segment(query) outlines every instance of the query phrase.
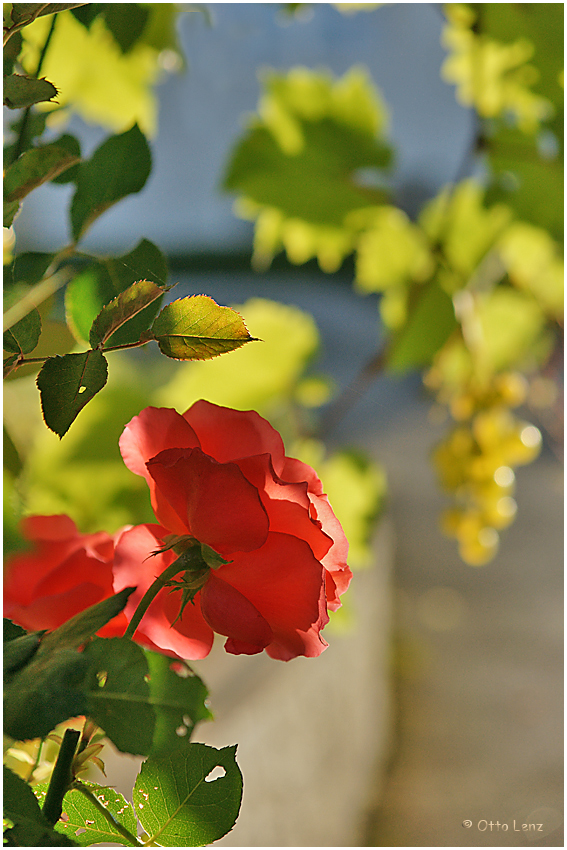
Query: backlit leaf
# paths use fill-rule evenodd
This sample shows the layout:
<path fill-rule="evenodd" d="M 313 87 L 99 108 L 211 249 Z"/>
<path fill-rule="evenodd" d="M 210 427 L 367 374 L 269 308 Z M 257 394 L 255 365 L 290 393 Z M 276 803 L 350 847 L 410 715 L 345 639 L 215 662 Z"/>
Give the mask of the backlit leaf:
<path fill-rule="evenodd" d="M 25 781 L 4 766 L 3 771 L 3 787 L 4 817 L 13 825 L 4 832 L 5 846 L 36 846 L 41 847 L 76 846 L 74 841 L 58 834 L 47 821 L 42 812 L 32 790 Z"/>
<path fill-rule="evenodd" d="M 195 295 L 175 301 L 163 309 L 154 322 L 151 329 L 152 338 L 156 340 L 161 350 L 166 356 L 182 360 L 207 360 L 229 351 L 235 350 L 253 339 L 250 335 L 240 315 L 230 308 L 217 305 L 212 298 L 202 295 Z"/>
<path fill-rule="evenodd" d="M 387 357 L 388 368 L 398 372 L 414 368 L 420 368 L 430 363 L 434 355 L 445 342 L 457 325 L 451 297 L 434 281 L 424 286 L 419 294 L 417 303 L 410 312 L 407 323 L 391 343 Z"/>
<path fill-rule="evenodd" d="M 66 433 L 80 411 L 104 386 L 107 380 L 108 367 L 104 355 L 99 351 L 89 351 L 79 354 L 69 354 L 48 358 L 37 376 L 37 384 L 40 391 L 43 415 L 47 426 L 61 437 Z"/>
<path fill-rule="evenodd" d="M 84 651 L 91 664 L 92 672 L 89 696 L 89 714 L 103 729 L 118 749 L 133 754 L 154 755 L 187 748 L 195 723 L 211 717 L 204 703 L 208 692 L 200 678 L 194 674 L 188 666 L 152 651 L 144 650 L 128 639 L 120 638 L 95 638 Z M 180 666 L 180 671 L 176 673 L 176 666 Z"/>
<path fill-rule="evenodd" d="M 239 812 L 242 793 L 242 776 L 235 759 L 236 746 L 225 747 L 219 750 L 202 744 L 192 743 L 185 752 L 175 752 L 161 758 L 149 758 L 142 766 L 133 791 L 133 800 L 136 813 L 144 829 L 159 845 L 169 847 L 182 846 L 199 846 L 211 843 L 219 839 L 232 829 Z M 225 774 L 215 778 L 207 778 L 217 766 Z"/>
<path fill-rule="evenodd" d="M 88 846 L 101 843 L 115 843 L 129 846 L 129 842 L 122 836 L 120 832 L 98 809 L 85 794 L 78 790 L 73 789 L 65 795 L 63 802 L 63 816 L 57 823 L 55 828 L 57 832 L 72 839 L 80 846 Z M 92 792 L 117 822 L 135 836 L 138 824 L 131 804 L 114 788 L 101 786 L 90 782 L 83 781 L 82 785 Z M 35 786 L 33 790 L 40 804 L 44 801 L 47 789 L 47 783 Z"/>
<path fill-rule="evenodd" d="M 124 133 L 110 137 L 97 149 L 90 160 L 81 164 L 77 178 L 77 189 L 71 205 L 71 225 L 74 238 L 78 240 L 91 223 L 113 204 L 130 194 L 139 192 L 144 186 L 151 170 L 151 153 L 146 139 L 136 124 Z"/>
<path fill-rule="evenodd" d="M 105 306 L 94 321 L 89 334 L 90 343 L 93 348 L 102 343 L 106 342 L 115 331 L 170 289 L 172 287 L 161 287 L 148 280 L 141 280 L 134 283 Z"/>
<path fill-rule="evenodd" d="M 65 298 L 67 319 L 77 338 L 89 340 L 90 330 L 93 322 L 104 306 L 136 281 L 145 280 L 164 287 L 168 273 L 166 260 L 161 252 L 153 243 L 143 238 L 132 251 L 123 256 L 105 258 L 84 268 L 67 287 Z M 138 341 L 141 333 L 148 328 L 157 314 L 161 303 L 160 299 L 157 299 L 112 334 L 112 345 Z"/>

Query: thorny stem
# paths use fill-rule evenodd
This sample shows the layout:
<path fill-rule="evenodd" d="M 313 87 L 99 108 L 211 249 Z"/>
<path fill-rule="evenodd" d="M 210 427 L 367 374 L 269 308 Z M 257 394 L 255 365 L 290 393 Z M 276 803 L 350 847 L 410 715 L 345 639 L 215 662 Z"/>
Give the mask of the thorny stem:
<path fill-rule="evenodd" d="M 99 811 L 118 833 L 129 842 L 130 846 L 143 846 L 136 836 L 118 822 L 111 813 L 89 788 L 76 778 L 72 786 L 73 789 L 78 791 L 85 796 L 94 807 Z"/>
<path fill-rule="evenodd" d="M 186 570 L 188 565 L 180 566 L 177 559 L 159 575 L 148 589 L 142 598 L 124 634 L 125 638 L 132 639 L 138 626 L 150 605 L 159 592 L 175 575 Z M 199 561 L 202 560 L 199 555 Z"/>

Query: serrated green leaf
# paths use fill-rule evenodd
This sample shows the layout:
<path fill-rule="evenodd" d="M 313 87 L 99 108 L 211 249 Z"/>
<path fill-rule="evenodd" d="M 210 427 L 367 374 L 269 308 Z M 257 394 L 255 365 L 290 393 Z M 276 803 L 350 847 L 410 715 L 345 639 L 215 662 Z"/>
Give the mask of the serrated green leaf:
<path fill-rule="evenodd" d="M 12 4 L 11 17 L 14 23 L 18 23 L 29 22 L 39 17 L 52 14 L 74 8 L 84 4 L 66 3 L 62 4 L 39 3 Z"/>
<path fill-rule="evenodd" d="M 35 148 L 31 148 L 24 152 L 6 171 L 4 178 L 4 199 L 9 202 L 21 199 L 38 186 L 52 179 L 79 161 L 79 157 L 62 147 L 55 144 Z"/>
<path fill-rule="evenodd" d="M 151 153 L 145 137 L 136 123 L 131 129 L 122 134 L 110 137 L 97 149 L 89 161 L 81 163 L 77 178 L 77 189 L 72 201 L 70 214 L 73 237 L 78 240 L 94 220 L 113 204 L 130 194 L 139 192 L 144 186 L 151 170 Z"/>
<path fill-rule="evenodd" d="M 202 744 L 192 743 L 184 753 L 173 753 L 163 758 L 149 758 L 142 766 L 133 791 L 133 800 L 136 813 L 144 829 L 159 845 L 169 847 L 182 846 L 203 846 L 219 839 L 232 829 L 237 818 L 240 807 L 242 794 L 242 776 L 235 759 L 236 746 L 226 747 L 219 750 Z M 226 773 L 211 781 L 206 779 L 217 766 Z"/>
<path fill-rule="evenodd" d="M 21 283 L 27 284 L 31 286 L 42 280 L 55 255 L 54 253 L 36 252 L 26 252 L 15 257 L 14 261 L 9 267 L 5 268 L 4 279 L 4 283 L 5 287 Z M 6 309 L 14 303 L 12 291 L 7 287 L 5 293 L 4 309 Z"/>
<path fill-rule="evenodd" d="M 202 295 L 195 295 L 175 301 L 163 309 L 154 322 L 151 328 L 152 337 L 156 340 L 162 353 L 171 358 L 183 360 L 207 360 L 229 351 L 234 350 L 251 341 L 256 341 L 250 335 L 240 315 L 229 307 L 219 306 L 212 298 Z"/>
<path fill-rule="evenodd" d="M 100 344 L 106 342 L 115 331 L 172 288 L 158 286 L 149 280 L 141 280 L 134 283 L 103 307 L 101 311 L 92 324 L 89 335 L 90 344 L 94 348 Z"/>
<path fill-rule="evenodd" d="M 12 641 L 27 634 L 27 631 L 7 618 L 3 618 L 3 643 L 7 643 Z"/>
<path fill-rule="evenodd" d="M 441 288 L 437 282 L 433 281 L 425 286 L 419 294 L 418 300 L 411 311 L 407 322 L 395 337 L 390 345 L 386 359 L 387 367 L 396 372 L 422 367 L 430 363 L 434 355 L 444 343 L 457 325 L 452 301 L 449 295 Z"/>
<path fill-rule="evenodd" d="M 160 250 L 150 240 L 142 239 L 131 252 L 120 257 L 105 259 L 90 265 L 76 276 L 67 288 L 65 298 L 68 321 L 78 338 L 89 340 L 90 330 L 93 322 L 105 305 L 135 282 L 144 279 L 164 287 L 168 273 L 166 260 Z M 147 330 L 158 312 L 161 301 L 157 299 L 112 334 L 112 344 L 116 345 L 137 341 L 143 331 Z"/>
<path fill-rule="evenodd" d="M 151 756 L 182 749 L 188 744 L 195 726 L 199 722 L 211 719 L 212 715 L 206 705 L 208 691 L 203 682 L 185 662 L 173 662 L 171 658 L 149 650 L 144 649 L 150 676 L 149 680 L 151 700 L 156 715 L 156 719 L 151 752 Z M 174 667 L 181 667 L 178 673 Z"/>
<path fill-rule="evenodd" d="M 129 597 L 135 588 L 127 587 L 118 593 L 95 604 L 79 613 L 46 636 L 42 642 L 39 652 L 40 657 L 52 652 L 56 652 L 64 648 L 77 648 L 123 610 Z"/>
<path fill-rule="evenodd" d="M 65 837 L 60 835 L 52 828 L 43 815 L 32 789 L 18 776 L 4 766 L 3 771 L 3 786 L 4 816 L 14 825 L 3 833 L 6 846 L 37 846 L 41 847 L 76 846 L 74 842 Z"/>
<path fill-rule="evenodd" d="M 75 156 L 77 160 L 77 165 L 71 166 L 55 177 L 51 178 L 51 182 L 58 184 L 64 184 L 73 182 L 77 179 L 78 173 L 78 164 L 81 159 L 81 149 L 80 142 L 73 136 L 69 134 L 64 134 L 52 143 L 67 150 L 69 154 Z"/>
<path fill-rule="evenodd" d="M 138 755 L 159 754 L 187 746 L 195 724 L 211 716 L 205 705 L 207 690 L 200 678 L 184 665 L 181 676 L 172 668 L 172 664 L 182 664 L 159 654 L 141 648 L 126 638 L 95 638 L 84 651 L 91 664 L 92 671 L 89 694 L 89 714 L 105 732 L 120 751 Z M 185 732 L 182 736 L 177 733 L 180 728 Z"/>
<path fill-rule="evenodd" d="M 11 109 L 27 108 L 35 103 L 46 101 L 50 101 L 57 96 L 58 92 L 55 86 L 44 78 L 38 79 L 23 75 L 12 74 L 4 78 L 4 97 L 3 101 L 4 105 Z"/>
<path fill-rule="evenodd" d="M 3 333 L 3 347 L 5 351 L 17 354 L 26 354 L 32 352 L 37 345 L 41 332 L 42 325 L 40 315 L 37 309 L 33 309 L 30 313 Z"/>
<path fill-rule="evenodd" d="M 151 749 L 155 717 L 150 701 L 150 689 L 147 681 L 148 667 L 142 649 L 128 639 L 120 638 L 96 639 L 84 651 L 91 665 L 92 672 L 89 688 L 89 704 L 88 713 L 96 722 L 120 751 L 137 755 L 147 755 Z"/>
<path fill-rule="evenodd" d="M 7 168 L 14 160 L 20 154 L 31 147 L 35 138 L 39 136 L 44 132 L 47 116 L 46 112 L 42 113 L 29 111 L 26 111 L 20 114 L 18 119 L 10 125 L 15 140 L 4 148 L 4 167 Z M 11 39 L 9 45 L 15 40 Z"/>
<path fill-rule="evenodd" d="M 55 831 L 72 839 L 80 846 L 88 846 L 101 843 L 115 843 L 130 846 L 128 842 L 87 796 L 77 789 L 73 789 L 65 795 L 63 803 L 63 818 L 56 823 Z M 81 784 L 94 794 L 111 815 L 113 819 L 135 836 L 137 828 L 136 818 L 131 805 L 120 793 L 113 788 L 83 781 Z M 44 801 L 48 785 L 43 783 L 34 787 L 33 792 L 41 805 Z"/>
<path fill-rule="evenodd" d="M 102 352 L 93 350 L 78 354 L 70 354 L 49 358 L 44 364 L 37 377 L 37 385 L 40 391 L 43 416 L 48 427 L 61 437 L 66 433 L 80 411 L 106 384 L 108 371 L 107 362 Z"/>
<path fill-rule="evenodd" d="M 39 737 L 45 737 L 56 725 L 72 717 L 86 714 L 87 700 L 85 691 L 88 663 L 82 653 L 68 649 L 61 649 L 58 653 L 40 657 L 39 649 L 33 660 L 15 675 L 5 687 L 3 720 L 5 733 L 17 740 L 27 740 Z"/>
<path fill-rule="evenodd" d="M 119 593 L 83 611 L 43 638 L 32 660 L 12 677 L 5 689 L 3 720 L 5 732 L 16 740 L 25 740 L 38 737 L 44 737 L 58 724 L 70 718 L 88 713 L 88 679 L 91 669 L 91 660 L 85 653 L 75 650 L 123 609 L 134 588 L 126 588 Z"/>

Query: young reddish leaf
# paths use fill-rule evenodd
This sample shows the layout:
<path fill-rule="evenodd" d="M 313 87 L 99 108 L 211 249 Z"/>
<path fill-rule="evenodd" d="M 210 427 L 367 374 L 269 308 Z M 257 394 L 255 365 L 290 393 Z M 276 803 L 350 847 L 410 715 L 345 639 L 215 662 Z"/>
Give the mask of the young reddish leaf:
<path fill-rule="evenodd" d="M 48 358 L 37 376 L 37 385 L 40 391 L 43 415 L 47 426 L 61 437 L 66 433 L 80 411 L 102 388 L 106 383 L 108 369 L 107 362 L 102 352 L 92 350 L 79 354 L 70 354 Z"/>
<path fill-rule="evenodd" d="M 34 350 L 38 342 L 41 332 L 42 325 L 39 312 L 34 308 L 33 310 L 3 333 L 3 347 L 5 351 L 16 354 L 27 354 Z"/>
<path fill-rule="evenodd" d="M 80 157 L 57 145 L 46 145 L 38 148 L 31 148 L 23 153 L 6 171 L 4 179 L 4 199 L 8 202 L 19 200 L 24 197 L 36 187 L 58 175 L 71 166 L 80 161 Z"/>
<path fill-rule="evenodd" d="M 4 88 L 3 101 L 4 105 L 11 109 L 27 108 L 35 103 L 45 101 L 49 101 L 56 96 L 58 92 L 55 86 L 44 78 L 38 79 L 23 75 L 12 74 L 8 76 L 4 77 Z"/>
<path fill-rule="evenodd" d="M 120 327 L 150 304 L 160 297 L 173 287 L 159 286 L 149 280 L 141 280 L 134 283 L 122 292 L 108 304 L 104 306 L 93 322 L 89 335 L 90 344 L 94 348 L 105 341 Z"/>
<path fill-rule="evenodd" d="M 78 240 L 90 224 L 110 206 L 129 194 L 138 192 L 143 188 L 151 170 L 151 153 L 146 139 L 136 124 L 129 130 L 122 134 L 110 137 L 97 149 L 90 160 L 81 164 L 77 178 L 77 190 L 73 198 L 70 215 L 73 235 Z"/>
<path fill-rule="evenodd" d="M 185 751 L 172 751 L 169 755 L 158 758 L 151 757 L 143 763 L 133 791 L 133 802 L 136 813 L 144 829 L 158 845 L 168 847 L 187 847 L 207 845 L 219 839 L 232 829 L 239 812 L 242 795 L 242 775 L 235 759 L 236 746 L 228 746 L 219 750 L 200 743 L 191 743 Z M 210 775 L 218 766 L 223 774 L 215 779 Z"/>
<path fill-rule="evenodd" d="M 220 306 L 210 297 L 203 295 L 195 295 L 175 301 L 163 309 L 154 322 L 151 329 L 152 338 L 156 340 L 162 353 L 171 358 L 182 360 L 206 360 L 236 349 L 250 341 L 256 341 L 250 335 L 240 315 L 230 308 Z"/>

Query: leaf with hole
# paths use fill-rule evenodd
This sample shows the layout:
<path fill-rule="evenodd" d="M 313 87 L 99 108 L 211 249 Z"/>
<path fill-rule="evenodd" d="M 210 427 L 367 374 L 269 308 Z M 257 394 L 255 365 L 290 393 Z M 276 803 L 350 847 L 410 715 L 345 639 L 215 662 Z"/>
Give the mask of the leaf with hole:
<path fill-rule="evenodd" d="M 228 833 L 234 825 L 238 816 L 242 795 L 242 775 L 235 759 L 236 746 L 229 746 L 218 750 L 203 744 L 191 743 L 185 752 L 174 752 L 167 756 L 156 758 L 150 757 L 142 766 L 133 791 L 134 809 L 144 829 L 158 845 L 169 847 L 201 846 L 212 843 Z M 215 768 L 220 768 L 218 778 L 214 778 Z"/>
<path fill-rule="evenodd" d="M 4 832 L 5 846 L 29 846 L 47 847 L 76 846 L 75 842 L 64 836 L 59 835 L 48 823 L 41 810 L 32 790 L 25 781 L 4 766 L 3 771 L 3 788 L 4 818 L 13 825 Z"/>
<path fill-rule="evenodd" d="M 123 752 L 140 755 L 157 754 L 187 747 L 195 724 L 212 716 L 204 704 L 208 693 L 202 681 L 187 666 L 152 651 L 144 650 L 126 638 L 96 638 L 85 648 L 85 655 L 90 660 L 92 670 L 89 693 L 89 714 L 105 731 L 117 748 Z M 175 665 L 181 665 L 181 676 L 175 671 Z"/>
<path fill-rule="evenodd" d="M 93 350 L 78 354 L 70 354 L 48 358 L 37 376 L 37 385 L 40 391 L 42 409 L 45 422 L 48 427 L 61 437 L 66 433 L 81 410 L 106 384 L 108 369 L 107 362 L 102 352 Z"/>
<path fill-rule="evenodd" d="M 212 298 L 204 295 L 196 295 L 174 301 L 163 309 L 154 322 L 151 328 L 151 337 L 157 341 L 160 349 L 166 356 L 181 360 L 207 360 L 238 348 L 250 341 L 256 341 L 250 335 L 240 314 L 228 307 L 219 306 Z"/>
<path fill-rule="evenodd" d="M 110 814 L 114 823 L 103 815 L 99 809 L 86 794 L 76 789 L 70 790 L 64 797 L 62 818 L 56 823 L 55 830 L 62 835 L 69 837 L 80 846 L 88 846 L 101 843 L 131 846 L 131 842 L 122 835 L 116 823 L 135 836 L 137 831 L 137 821 L 131 804 L 115 788 L 102 786 L 91 782 L 82 781 L 81 785 L 91 792 Z M 32 788 L 40 804 L 43 804 L 48 786 L 46 782 Z"/>

